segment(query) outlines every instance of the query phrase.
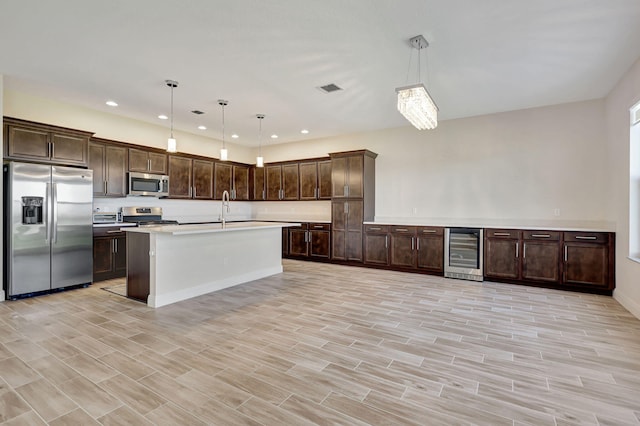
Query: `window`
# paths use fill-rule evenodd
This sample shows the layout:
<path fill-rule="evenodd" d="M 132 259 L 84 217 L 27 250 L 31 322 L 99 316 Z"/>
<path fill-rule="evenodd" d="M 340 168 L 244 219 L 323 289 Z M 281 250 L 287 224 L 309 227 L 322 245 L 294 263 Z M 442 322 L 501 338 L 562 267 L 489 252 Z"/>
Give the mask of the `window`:
<path fill-rule="evenodd" d="M 630 115 L 631 120 L 630 137 L 630 149 L 629 154 L 630 162 L 629 177 L 630 175 L 629 186 L 629 257 L 634 260 L 640 262 L 640 102 L 630 109 Z"/>

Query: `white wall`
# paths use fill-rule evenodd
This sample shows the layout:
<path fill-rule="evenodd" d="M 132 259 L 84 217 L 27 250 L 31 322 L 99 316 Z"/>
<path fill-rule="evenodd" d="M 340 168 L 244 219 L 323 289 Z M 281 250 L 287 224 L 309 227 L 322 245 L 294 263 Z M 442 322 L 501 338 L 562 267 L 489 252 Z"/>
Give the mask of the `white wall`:
<path fill-rule="evenodd" d="M 617 223 L 616 246 L 616 289 L 613 297 L 640 319 L 640 264 L 627 258 L 629 247 L 629 212 L 630 122 L 629 109 L 640 100 L 640 59 L 630 69 L 606 98 L 605 106 L 609 161 L 608 169 L 611 177 L 611 184 L 609 188 L 609 196 L 606 203 L 609 207 L 608 215 L 614 218 Z"/>
<path fill-rule="evenodd" d="M 615 228 L 607 218 L 605 202 L 609 185 L 603 99 L 509 112 L 441 122 L 435 131 L 419 131 L 409 126 L 370 133 L 263 147 L 265 162 L 319 156 L 332 152 L 367 148 L 379 154 L 376 163 L 376 220 L 415 222 L 479 222 L 487 224 L 593 227 L 607 229 Z M 560 216 L 553 215 L 556 209 L 560 210 Z"/>

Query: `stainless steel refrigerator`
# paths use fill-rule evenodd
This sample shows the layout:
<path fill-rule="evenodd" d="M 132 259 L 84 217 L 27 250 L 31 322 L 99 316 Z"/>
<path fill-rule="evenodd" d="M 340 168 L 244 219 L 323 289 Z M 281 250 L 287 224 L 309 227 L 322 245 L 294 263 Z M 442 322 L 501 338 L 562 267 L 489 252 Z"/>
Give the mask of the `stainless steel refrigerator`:
<path fill-rule="evenodd" d="M 4 165 L 4 224 L 5 240 L 4 287 L 8 299 L 44 291 L 91 283 L 93 266 L 92 221 L 92 170 L 36 164 L 12 162 Z"/>

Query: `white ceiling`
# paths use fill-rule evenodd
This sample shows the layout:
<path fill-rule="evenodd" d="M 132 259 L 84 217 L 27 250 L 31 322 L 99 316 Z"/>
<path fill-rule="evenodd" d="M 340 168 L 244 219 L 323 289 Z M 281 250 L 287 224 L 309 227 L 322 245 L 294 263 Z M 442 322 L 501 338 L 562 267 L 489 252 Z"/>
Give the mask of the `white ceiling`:
<path fill-rule="evenodd" d="M 30 93 L 167 126 L 157 115 L 169 112 L 170 90 L 163 81 L 172 78 L 180 83 L 175 92 L 174 128 L 215 138 L 221 138 L 221 116 L 218 98 L 230 100 L 226 112 L 226 137 L 236 131 L 240 136 L 236 143 L 257 146 L 258 124 L 255 113 L 264 113 L 263 134 L 278 133 L 280 143 L 409 125 L 396 109 L 395 87 L 423 81 L 439 107 L 441 120 L 604 97 L 640 54 L 640 0 L 223 0 L 39 0 L 0 0 L 0 73 L 5 75 L 5 89 Z M 407 40 L 421 33 L 431 44 L 422 54 L 422 74 L 417 76 L 417 53 Z M 345 90 L 328 95 L 316 87 L 333 82 Z M 111 98 L 121 105 L 114 109 L 103 104 Z M 197 108 L 207 114 L 197 116 L 189 112 Z M 200 123 L 209 127 L 205 132 L 195 129 Z M 310 130 L 308 135 L 299 134 L 302 127 Z"/>

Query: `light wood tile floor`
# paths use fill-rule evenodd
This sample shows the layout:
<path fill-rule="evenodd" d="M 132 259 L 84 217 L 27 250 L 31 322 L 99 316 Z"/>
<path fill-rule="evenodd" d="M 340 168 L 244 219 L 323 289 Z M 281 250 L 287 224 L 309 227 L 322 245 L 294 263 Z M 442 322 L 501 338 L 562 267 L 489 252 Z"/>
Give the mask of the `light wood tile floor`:
<path fill-rule="evenodd" d="M 102 282 L 85 289 L 0 304 L 0 423 L 10 425 L 64 424 L 273 425 L 468 425 L 627 425 L 640 424 L 640 322 L 609 297 L 492 283 L 476 283 L 415 274 L 285 260 L 285 273 L 158 309 L 154 309 L 100 289 L 121 281 Z"/>

